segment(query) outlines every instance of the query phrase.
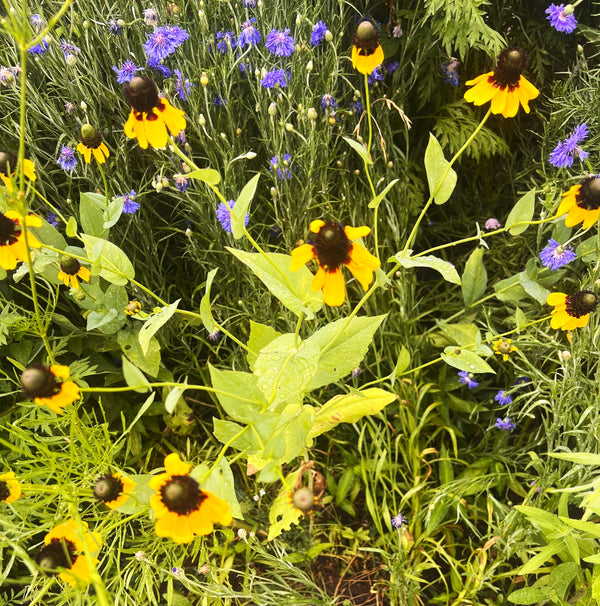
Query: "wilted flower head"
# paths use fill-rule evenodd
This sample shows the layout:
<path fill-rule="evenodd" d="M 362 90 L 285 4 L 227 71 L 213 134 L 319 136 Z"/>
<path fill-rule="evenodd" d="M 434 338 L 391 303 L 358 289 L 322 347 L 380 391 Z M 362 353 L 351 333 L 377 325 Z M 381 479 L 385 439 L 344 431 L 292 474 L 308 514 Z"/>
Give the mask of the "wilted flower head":
<path fill-rule="evenodd" d="M 158 23 L 158 16 L 155 8 L 151 7 L 143 10 L 144 21 L 147 25 L 156 26 Z"/>
<path fill-rule="evenodd" d="M 222 53 L 226 53 L 236 48 L 237 43 L 236 42 L 235 34 L 228 30 L 226 31 L 221 31 L 217 32 L 216 37 L 216 46 L 218 50 Z"/>

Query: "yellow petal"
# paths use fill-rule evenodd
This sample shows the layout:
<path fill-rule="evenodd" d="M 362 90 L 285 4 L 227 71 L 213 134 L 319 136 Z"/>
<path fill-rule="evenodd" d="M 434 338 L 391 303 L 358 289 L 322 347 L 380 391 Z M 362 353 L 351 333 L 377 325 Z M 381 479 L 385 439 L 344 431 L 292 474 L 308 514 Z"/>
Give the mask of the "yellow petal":
<path fill-rule="evenodd" d="M 496 93 L 491 100 L 491 110 L 493 114 L 504 114 L 505 109 L 507 102 L 508 88 L 506 87 L 503 89 L 498 88 Z"/>
<path fill-rule="evenodd" d="M 309 244 L 304 244 L 295 248 L 291 251 L 292 261 L 290 267 L 290 271 L 296 271 L 313 259 L 315 255 L 313 246 Z"/>
<path fill-rule="evenodd" d="M 104 153 L 103 155 L 100 145 L 99 147 L 93 148 L 92 147 L 92 152 L 98 164 L 104 164 L 105 162 L 105 158 Z"/>
<path fill-rule="evenodd" d="M 345 233 L 349 240 L 352 240 L 364 237 L 370 234 L 371 230 L 372 229 L 367 226 L 353 227 L 347 226 L 344 229 Z"/>
<path fill-rule="evenodd" d="M 368 75 L 372 73 L 373 70 L 383 62 L 384 58 L 384 53 L 381 45 L 378 45 L 374 52 L 369 55 L 364 55 L 360 54 L 360 50 L 355 46 L 353 46 L 351 55 L 353 68 L 357 69 L 360 73 Z"/>
<path fill-rule="evenodd" d="M 23 161 L 23 173 L 29 180 L 34 181 L 36 180 L 35 167 L 34 163 L 30 160 L 25 158 Z"/>
<path fill-rule="evenodd" d="M 553 306 L 564 305 L 566 302 L 567 296 L 565 293 L 555 292 L 549 294 L 547 298 L 546 303 Z"/>
<path fill-rule="evenodd" d="M 586 212 L 586 217 L 583 222 L 582 229 L 586 229 L 590 227 L 597 221 L 600 214 L 600 209 L 596 209 L 594 210 L 590 210 Z"/>
<path fill-rule="evenodd" d="M 354 276 L 359 282 L 366 292 L 373 280 L 373 272 L 368 267 L 359 264 L 352 260 L 345 264 Z"/>
<path fill-rule="evenodd" d="M 346 291 L 344 278 L 341 269 L 339 267 L 333 271 L 327 271 L 324 283 L 322 290 L 323 294 L 323 299 L 326 304 L 330 306 L 339 306 L 343 304 L 345 299 Z"/>
<path fill-rule="evenodd" d="M 6 270 L 12 270 L 16 268 L 17 261 L 16 257 L 12 251 L 12 246 L 0 245 L 0 267 Z"/>
<path fill-rule="evenodd" d="M 353 243 L 353 246 L 350 252 L 350 258 L 358 264 L 365 266 L 371 271 L 376 270 L 380 265 L 380 261 L 376 257 L 366 250 L 366 248 L 359 243 Z"/>
<path fill-rule="evenodd" d="M 310 224 L 309 228 L 311 232 L 316 233 L 318 233 L 320 230 L 325 224 L 325 222 L 321 220 L 313 220 Z"/>
<path fill-rule="evenodd" d="M 182 461 L 177 453 L 172 453 L 165 457 L 164 464 L 165 469 L 168 474 L 173 475 L 184 475 L 188 474 L 192 466 Z"/>
<path fill-rule="evenodd" d="M 145 131 L 148 141 L 153 148 L 158 149 L 166 147 L 168 140 L 168 135 L 167 128 L 163 120 L 156 114 L 150 113 L 144 121 Z"/>
<path fill-rule="evenodd" d="M 164 109 L 160 109 L 160 107 L 155 108 L 155 111 L 158 111 L 159 117 L 162 119 L 173 136 L 175 136 L 185 129 L 187 125 L 184 112 L 183 111 L 172 106 L 166 98 L 161 99 L 161 104 Z"/>
<path fill-rule="evenodd" d="M 327 274 L 326 270 L 319 266 L 318 272 L 313 276 L 311 283 L 311 291 L 315 292 L 322 289 L 325 283 L 326 278 Z"/>
<path fill-rule="evenodd" d="M 514 117 L 517 113 L 519 108 L 519 96 L 517 91 L 509 91 L 506 98 L 506 102 L 505 109 L 502 115 L 506 118 Z"/>

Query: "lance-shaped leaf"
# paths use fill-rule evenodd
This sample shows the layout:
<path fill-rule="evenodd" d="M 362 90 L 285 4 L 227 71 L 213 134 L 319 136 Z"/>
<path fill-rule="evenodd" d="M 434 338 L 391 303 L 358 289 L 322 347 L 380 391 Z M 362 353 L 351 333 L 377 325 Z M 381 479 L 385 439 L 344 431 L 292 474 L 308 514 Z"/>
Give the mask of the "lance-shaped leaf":
<path fill-rule="evenodd" d="M 148 351 L 150 340 L 155 334 L 174 314 L 177 308 L 180 298 L 173 303 L 162 308 L 148 319 L 141 328 L 138 335 L 138 338 L 143 354 L 146 355 Z"/>
<path fill-rule="evenodd" d="M 461 279 L 453 264 L 449 262 L 431 255 L 420 256 L 411 258 L 412 250 L 408 249 L 405 253 L 399 252 L 390 259 L 396 261 L 402 266 L 407 268 L 418 267 L 423 267 L 433 269 L 439 272 L 445 280 L 455 284 L 461 284 Z"/>
<path fill-rule="evenodd" d="M 361 143 L 349 137 L 343 136 L 342 138 L 356 151 L 366 164 L 373 164 L 373 162 L 366 147 Z"/>
<path fill-rule="evenodd" d="M 505 226 L 511 235 L 518 235 L 525 231 L 528 227 L 527 223 L 531 221 L 533 217 L 535 204 L 535 190 L 531 190 L 519 199 L 509 214 L 507 218 Z M 517 225 L 517 223 L 522 223 L 524 224 Z"/>
<path fill-rule="evenodd" d="M 221 180 L 220 174 L 216 170 L 208 168 L 203 169 L 198 169 L 186 174 L 185 177 L 188 179 L 197 180 L 213 185 L 217 185 Z"/>
<path fill-rule="evenodd" d="M 448 346 L 441 355 L 442 359 L 449 365 L 462 371 L 466 371 L 474 373 L 490 373 L 495 374 L 495 371 L 477 354 L 467 349 L 454 346 Z"/>
<path fill-rule="evenodd" d="M 216 323 L 213 318 L 210 299 L 210 295 L 212 283 L 217 272 L 217 268 L 211 270 L 207 276 L 205 289 L 205 293 L 200 302 L 200 311 L 201 319 L 210 336 L 216 331 Z"/>
<path fill-rule="evenodd" d="M 434 135 L 430 133 L 428 146 L 426 148 L 424 161 L 430 193 L 436 204 L 440 205 L 446 202 L 450 197 L 456 185 L 457 179 L 457 174 L 451 167 L 449 162 L 445 159 L 442 147 Z"/>
<path fill-rule="evenodd" d="M 461 285 L 464 303 L 467 308 L 472 305 L 481 298 L 485 291 L 487 286 L 487 274 L 483 262 L 483 248 L 477 247 L 471 254 L 468 259 L 465 268 L 461 281 Z"/>
<path fill-rule="evenodd" d="M 243 188 L 231 212 L 231 225 L 232 233 L 235 239 L 240 239 L 243 235 L 245 219 L 248 208 L 256 192 L 258 181 L 260 177 L 260 173 L 257 173 Z"/>

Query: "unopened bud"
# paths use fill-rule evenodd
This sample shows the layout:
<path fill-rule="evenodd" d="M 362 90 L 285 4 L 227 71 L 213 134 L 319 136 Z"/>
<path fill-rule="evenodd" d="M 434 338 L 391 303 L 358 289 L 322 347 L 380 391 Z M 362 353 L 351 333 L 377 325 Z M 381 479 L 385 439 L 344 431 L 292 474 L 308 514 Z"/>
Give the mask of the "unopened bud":
<path fill-rule="evenodd" d="M 203 114 L 199 114 L 198 120 L 200 125 L 200 126 L 204 127 L 206 124 L 206 120 Z"/>
<path fill-rule="evenodd" d="M 277 112 L 277 106 L 274 102 L 270 104 L 268 108 L 268 114 L 271 116 L 275 116 Z"/>
<path fill-rule="evenodd" d="M 313 61 L 311 60 L 309 60 L 306 66 L 306 71 L 310 73 L 311 72 L 313 71 Z"/>
<path fill-rule="evenodd" d="M 307 115 L 310 120 L 316 120 L 318 116 L 316 109 L 313 107 L 312 107 L 307 110 Z"/>
<path fill-rule="evenodd" d="M 291 123 L 285 123 L 285 127 L 286 131 L 290 132 L 294 130 L 294 125 Z"/>
<path fill-rule="evenodd" d="M 204 72 L 202 72 L 201 76 L 200 81 L 203 86 L 207 86 L 209 82 L 209 80 L 207 74 Z"/>
<path fill-rule="evenodd" d="M 331 42 L 333 39 L 333 34 L 328 30 L 326 30 L 325 35 L 325 39 L 327 42 Z"/>
<path fill-rule="evenodd" d="M 294 506 L 304 512 L 308 512 L 314 507 L 315 501 L 314 495 L 312 491 L 307 487 L 301 487 L 293 492 L 292 497 L 292 502 Z"/>

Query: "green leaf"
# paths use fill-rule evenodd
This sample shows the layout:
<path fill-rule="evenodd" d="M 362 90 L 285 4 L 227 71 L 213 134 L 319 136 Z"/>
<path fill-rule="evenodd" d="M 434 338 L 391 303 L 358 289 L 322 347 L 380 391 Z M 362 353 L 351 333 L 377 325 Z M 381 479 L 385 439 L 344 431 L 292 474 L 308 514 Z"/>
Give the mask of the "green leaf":
<path fill-rule="evenodd" d="M 598 239 L 597 235 L 587 239 L 580 242 L 576 249 L 576 253 L 578 258 L 585 262 L 591 263 L 596 261 L 598 257 Z"/>
<path fill-rule="evenodd" d="M 276 410 L 283 404 L 301 400 L 304 392 L 308 390 L 317 369 L 320 350 L 317 342 L 309 340 L 302 342 L 292 332 L 278 337 L 262 348 L 254 363 L 254 372 L 258 379 L 257 386 L 264 395 L 269 405 L 270 412 Z"/>
<path fill-rule="evenodd" d="M 525 565 L 518 570 L 517 574 L 521 575 L 528 574 L 535 572 L 546 562 L 551 558 L 564 549 L 565 545 L 563 539 L 555 539 L 547 545 L 543 547 L 539 553 L 528 561 Z"/>
<path fill-rule="evenodd" d="M 451 167 L 449 162 L 445 158 L 442 148 L 438 141 L 432 133 L 430 133 L 428 146 L 426 148 L 424 161 L 430 193 L 436 204 L 440 205 L 446 202 L 450 197 L 456 185 L 457 179 L 457 174 Z"/>
<path fill-rule="evenodd" d="M 282 334 L 269 326 L 258 323 L 251 320 L 250 323 L 250 336 L 247 343 L 248 349 L 246 356 L 249 366 L 253 371 L 255 361 L 261 349 L 270 343 L 276 338 Z"/>
<path fill-rule="evenodd" d="M 162 308 L 158 312 L 153 314 L 144 324 L 139 331 L 138 337 L 138 341 L 141 347 L 143 354 L 146 355 L 148 351 L 150 340 L 155 334 L 174 314 L 181 299 L 177 299 L 174 303 Z"/>
<path fill-rule="evenodd" d="M 80 194 L 80 221 L 84 232 L 89 235 L 104 238 L 108 237 L 108 231 L 104 226 L 105 219 L 104 214 L 106 207 L 106 199 L 104 195 L 91 192 L 85 192 Z"/>
<path fill-rule="evenodd" d="M 178 402 L 181 399 L 182 395 L 187 388 L 187 382 L 183 382 L 185 383 L 172 387 L 168 388 L 168 394 L 164 401 L 165 411 L 171 415 L 174 411 Z"/>
<path fill-rule="evenodd" d="M 365 316 L 353 317 L 350 321 L 346 318 L 339 319 L 325 326 L 314 333 L 306 342 L 316 345 L 319 352 L 325 350 L 318 359 L 317 370 L 309 386 L 310 390 L 332 383 L 347 375 L 361 363 L 373 339 L 374 334 L 384 320 L 386 315 L 371 317 Z"/>
<path fill-rule="evenodd" d="M 270 523 L 268 537 L 269 542 L 278 536 L 285 530 L 290 530 L 292 525 L 297 525 L 301 517 L 303 516 L 302 511 L 293 506 L 289 498 L 290 486 L 294 486 L 299 476 L 300 471 L 294 471 L 286 477 L 286 481 L 281 488 L 277 497 L 271 506 L 269 513 L 269 521 Z"/>
<path fill-rule="evenodd" d="M 82 234 L 81 237 L 85 245 L 87 255 L 92 265 L 92 274 L 99 275 L 114 284 L 124 286 L 135 277 L 135 271 L 129 259 L 121 249 L 114 244 L 101 238 L 86 234 Z"/>
<path fill-rule="evenodd" d="M 497 282 L 494 286 L 496 297 L 501 301 L 507 301 L 516 302 L 528 297 L 527 293 L 520 283 L 520 274 L 515 275 Z"/>
<path fill-rule="evenodd" d="M 459 346 L 475 352 L 481 355 L 488 356 L 493 354 L 493 350 L 486 345 L 482 343 L 481 333 L 478 327 L 472 323 L 454 323 L 454 324 L 438 321 L 438 325 L 442 333 L 449 339 L 454 342 Z"/>
<path fill-rule="evenodd" d="M 483 256 L 484 252 L 483 248 L 477 247 L 471 254 L 468 259 L 465 268 L 461 281 L 461 285 L 464 303 L 467 308 L 479 300 L 485 292 L 487 285 L 487 274 L 483 262 Z"/>
<path fill-rule="evenodd" d="M 241 451 L 251 448 L 252 444 L 250 440 L 250 435 L 249 431 L 242 433 L 244 427 L 236 423 L 229 421 L 216 418 L 213 418 L 214 431 L 213 432 L 215 436 L 221 443 L 225 444 L 229 443 L 231 447 L 235 448 L 236 450 Z"/>
<path fill-rule="evenodd" d="M 336 396 L 323 405 L 316 413 L 314 423 L 309 433 L 309 438 L 313 438 L 332 429 L 341 423 L 354 423 L 367 415 L 377 414 L 388 404 L 398 399 L 397 395 L 378 388 L 368 388 L 359 392 Z"/>
<path fill-rule="evenodd" d="M 509 214 L 506 221 L 505 227 L 508 228 L 510 234 L 514 236 L 522 233 L 528 228 L 528 224 L 518 225 L 516 223 L 530 222 L 533 217 L 535 205 L 535 190 L 531 190 L 519 199 Z"/>
<path fill-rule="evenodd" d="M 542 286 L 537 282 L 531 279 L 524 271 L 518 274 L 519 278 L 519 282 L 527 294 L 543 305 L 545 304 L 550 291 Z"/>
<path fill-rule="evenodd" d="M 318 311 L 323 305 L 321 291 L 313 292 L 311 286 L 313 276 L 306 266 L 294 272 L 290 272 L 291 256 L 277 253 L 267 253 L 263 256 L 259 253 L 251 253 L 227 247 L 227 250 L 235 256 L 252 270 L 255 275 L 264 283 L 272 294 L 288 309 L 298 316 L 304 314 L 308 320 L 314 318 L 314 312 Z"/>
<path fill-rule="evenodd" d="M 76 218 L 72 216 L 69 218 L 67 222 L 66 229 L 66 235 L 69 237 L 76 237 L 78 228 Z"/>
<path fill-rule="evenodd" d="M 509 594 L 507 598 L 509 602 L 520 605 L 528 605 L 539 604 L 551 598 L 552 593 L 552 589 L 547 587 L 529 587 L 517 590 Z"/>
<path fill-rule="evenodd" d="M 229 504 L 233 517 L 239 519 L 243 519 L 243 514 L 237 498 L 233 475 L 229 464 L 226 458 L 222 457 L 218 466 L 213 468 L 210 474 L 208 474 L 210 468 L 207 464 L 203 463 L 197 466 L 190 472 L 190 476 L 200 482 L 202 479 L 201 488 L 211 492 Z"/>
<path fill-rule="evenodd" d="M 217 185 L 221 182 L 221 177 L 218 171 L 208 168 L 203 169 L 198 169 L 184 175 L 188 179 L 197 180 L 213 185 Z"/>
<path fill-rule="evenodd" d="M 411 357 L 410 353 L 406 347 L 403 345 L 399 356 L 393 373 L 391 376 L 392 387 L 395 382 L 395 379 L 403 373 L 408 367 L 410 365 Z"/>
<path fill-rule="evenodd" d="M 384 189 L 384 190 L 369 202 L 368 207 L 374 209 L 378 208 L 378 207 L 385 197 L 389 191 L 400 179 L 393 179 Z"/>
<path fill-rule="evenodd" d="M 212 283 L 217 272 L 217 268 L 211 270 L 207 276 L 205 289 L 205 293 L 200 302 L 200 313 L 203 325 L 211 336 L 216 330 L 216 323 L 214 320 L 212 313 L 210 297 Z"/>
<path fill-rule="evenodd" d="M 600 466 L 600 454 L 589 453 L 585 452 L 577 452 L 565 453 L 559 452 L 557 453 L 548 453 L 551 457 L 572 462 L 577 464 L 584 465 L 589 465 Z"/>
<path fill-rule="evenodd" d="M 219 370 L 209 364 L 212 387 L 217 390 L 215 394 L 219 402 L 228 416 L 237 421 L 245 423 L 251 423 L 257 420 L 266 406 L 265 398 L 257 385 L 259 379 L 254 374 L 228 370 Z"/>
<path fill-rule="evenodd" d="M 247 213 L 248 208 L 255 194 L 260 176 L 258 172 L 243 188 L 239 195 L 231 213 L 231 227 L 232 233 L 235 239 L 240 239 L 243 235 L 245 218 Z"/>
<path fill-rule="evenodd" d="M 117 196 L 108 206 L 103 215 L 105 220 L 103 226 L 106 230 L 113 226 L 117 223 L 121 215 L 123 210 L 124 200 L 123 196 Z"/>
<path fill-rule="evenodd" d="M 390 259 L 397 261 L 401 266 L 406 268 L 419 267 L 424 267 L 436 270 L 440 273 L 445 280 L 455 284 L 461 284 L 461 279 L 453 264 L 437 257 L 429 255 L 411 258 L 412 250 L 408 249 L 404 255 L 400 251 Z"/>
<path fill-rule="evenodd" d="M 155 336 L 150 339 L 148 350 L 145 355 L 138 341 L 137 330 L 121 330 L 117 335 L 117 341 L 123 352 L 132 363 L 144 372 L 153 377 L 157 376 L 159 371 L 161 358 L 160 353 L 160 346 Z"/>
<path fill-rule="evenodd" d="M 149 383 L 142 371 L 133 364 L 124 356 L 122 356 L 122 369 L 124 378 L 128 386 L 134 387 L 133 391 L 140 393 L 150 391 Z M 144 385 L 148 387 L 139 387 Z"/>
<path fill-rule="evenodd" d="M 361 143 L 349 137 L 343 136 L 342 138 L 356 151 L 366 164 L 372 165 L 373 162 L 366 147 Z"/>
<path fill-rule="evenodd" d="M 565 524 L 561 524 L 560 519 L 557 515 L 540 508 L 530 506 L 516 505 L 515 509 L 527 517 L 529 521 L 537 525 L 544 530 L 549 531 L 557 530 L 562 526 L 563 528 Z"/>
<path fill-rule="evenodd" d="M 91 331 L 109 323 L 117 318 L 118 314 L 117 310 L 113 309 L 101 311 L 92 311 L 87 315 L 86 320 L 86 330 Z"/>
<path fill-rule="evenodd" d="M 451 366 L 460 370 L 475 373 L 490 373 L 495 374 L 495 371 L 477 354 L 467 349 L 454 346 L 450 346 L 445 348 L 441 356 L 444 361 Z"/>

